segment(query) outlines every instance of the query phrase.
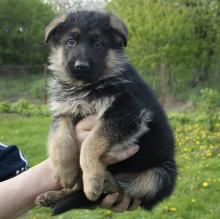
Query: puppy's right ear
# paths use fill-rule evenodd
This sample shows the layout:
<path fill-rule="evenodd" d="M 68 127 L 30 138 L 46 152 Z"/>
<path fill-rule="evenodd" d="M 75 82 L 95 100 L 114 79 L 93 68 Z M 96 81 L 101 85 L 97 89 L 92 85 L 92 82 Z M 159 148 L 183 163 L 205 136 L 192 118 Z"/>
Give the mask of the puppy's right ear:
<path fill-rule="evenodd" d="M 58 26 L 66 20 L 67 16 L 68 15 L 62 15 L 58 17 L 57 17 L 54 19 L 46 26 L 45 31 L 45 35 L 44 42 L 47 43 L 48 43 L 49 40 L 52 34 Z"/>

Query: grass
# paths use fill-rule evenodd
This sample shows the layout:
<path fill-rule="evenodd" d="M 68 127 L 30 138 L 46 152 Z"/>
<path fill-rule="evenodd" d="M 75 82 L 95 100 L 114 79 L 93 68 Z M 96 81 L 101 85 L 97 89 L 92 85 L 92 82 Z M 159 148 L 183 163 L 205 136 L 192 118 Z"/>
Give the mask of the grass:
<path fill-rule="evenodd" d="M 1 118 L 0 127 L 0 142 L 3 142 L 8 145 L 15 144 L 19 146 L 24 153 L 31 165 L 32 166 L 38 163 L 43 160 L 47 156 L 46 149 L 47 135 L 49 128 L 50 121 L 50 117 L 28 117 L 20 116 L 16 114 L 0 114 Z"/>
<path fill-rule="evenodd" d="M 171 197 L 159 204 L 150 213 L 140 209 L 136 211 L 119 214 L 100 209 L 94 211 L 84 210 L 77 210 L 68 212 L 53 218 L 62 219 L 146 219 L 166 219 L 170 218 L 177 219 L 215 219 L 219 218 L 220 212 L 220 201 L 219 199 L 220 191 L 220 124 L 219 120 L 215 123 L 215 128 L 213 132 L 209 132 L 203 119 L 192 114 L 183 115 L 179 114 L 170 114 L 170 118 L 175 132 L 176 142 L 176 157 L 179 169 L 179 173 L 176 187 L 174 192 Z M 0 114 L 1 121 L 0 124 L 0 141 L 9 144 L 17 144 L 21 149 L 32 166 L 46 158 L 46 142 L 50 121 L 50 117 L 42 116 L 29 117 L 16 114 Z M 32 219 L 37 218 L 51 218 L 49 210 L 44 208 L 35 208 L 20 218 Z"/>

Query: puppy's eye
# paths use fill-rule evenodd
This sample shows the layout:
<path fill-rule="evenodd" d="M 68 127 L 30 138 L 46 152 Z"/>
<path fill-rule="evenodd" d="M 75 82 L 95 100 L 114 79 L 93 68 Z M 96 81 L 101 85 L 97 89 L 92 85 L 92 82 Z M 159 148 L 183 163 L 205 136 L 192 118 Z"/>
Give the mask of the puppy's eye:
<path fill-rule="evenodd" d="M 68 38 L 67 45 L 69 47 L 77 46 L 76 45 L 77 43 L 75 39 L 71 38 L 69 40 Z"/>
<path fill-rule="evenodd" d="M 95 41 L 92 45 L 93 47 L 98 49 L 104 47 L 104 43 L 100 41 Z"/>

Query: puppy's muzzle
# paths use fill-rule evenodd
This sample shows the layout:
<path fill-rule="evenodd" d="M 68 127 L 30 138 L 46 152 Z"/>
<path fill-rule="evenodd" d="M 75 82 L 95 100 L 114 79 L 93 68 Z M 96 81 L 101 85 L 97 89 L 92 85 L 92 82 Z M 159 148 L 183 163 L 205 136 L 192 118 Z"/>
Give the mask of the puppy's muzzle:
<path fill-rule="evenodd" d="M 74 65 L 76 71 L 79 72 L 87 72 L 89 70 L 90 66 L 88 62 L 86 61 L 81 61 L 77 60 L 75 63 L 75 67 Z"/>

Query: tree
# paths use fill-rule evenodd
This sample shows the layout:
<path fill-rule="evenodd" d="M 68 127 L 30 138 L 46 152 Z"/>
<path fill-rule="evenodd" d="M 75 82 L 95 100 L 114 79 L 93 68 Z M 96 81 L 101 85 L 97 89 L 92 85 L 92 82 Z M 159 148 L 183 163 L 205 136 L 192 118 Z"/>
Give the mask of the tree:
<path fill-rule="evenodd" d="M 220 4 L 218 1 L 208 0 L 191 1 L 187 0 L 186 3 L 187 6 L 192 15 L 193 19 L 195 34 L 196 38 L 198 42 L 198 46 L 196 55 L 196 59 L 201 60 L 197 68 L 198 69 L 197 73 L 191 81 L 190 84 L 193 87 L 197 86 L 201 82 L 208 80 L 212 71 L 213 71 L 212 67 L 214 63 L 213 58 L 218 57 L 216 53 L 219 46 L 217 39 L 219 33 L 219 26 L 220 13 L 219 15 Z"/>
<path fill-rule="evenodd" d="M 0 28 L 0 63 L 5 65 L 12 64 L 28 65 L 33 64 L 42 64 L 46 59 L 46 50 L 44 44 L 44 28 L 53 17 L 54 17 L 55 13 L 51 6 L 39 0 L 0 0 L 0 19 L 1 23 Z"/>
<path fill-rule="evenodd" d="M 136 66 L 143 76 L 147 78 L 158 92 L 161 88 L 161 84 L 166 87 L 166 91 L 170 91 L 173 95 L 178 92 L 183 93 L 205 81 L 206 83 L 210 80 L 220 80 L 219 69 L 220 48 L 219 46 L 220 26 L 219 14 L 220 2 L 216 0 L 209 1 L 209 0 L 143 0 L 129 1 L 131 0 L 112 0 L 107 5 L 107 9 L 113 11 L 121 17 L 127 25 L 129 30 L 129 41 L 127 52 L 128 56 L 132 63 Z M 161 78 L 166 82 L 160 83 Z M 216 82 L 213 83 L 219 87 Z"/>

